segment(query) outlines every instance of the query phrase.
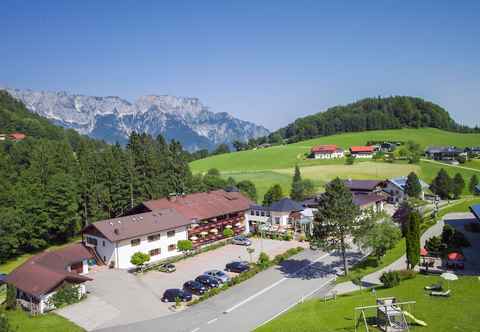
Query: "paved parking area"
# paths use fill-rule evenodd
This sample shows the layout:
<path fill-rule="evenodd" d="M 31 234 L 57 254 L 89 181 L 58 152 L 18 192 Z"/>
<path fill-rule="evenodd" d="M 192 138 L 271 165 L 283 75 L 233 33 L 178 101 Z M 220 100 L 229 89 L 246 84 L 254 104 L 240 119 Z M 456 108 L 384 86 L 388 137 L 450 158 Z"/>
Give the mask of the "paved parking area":
<path fill-rule="evenodd" d="M 57 313 L 74 322 L 88 331 L 96 329 L 126 324 L 160 317 L 173 314 L 169 308 L 171 304 L 162 303 L 160 299 L 165 289 L 172 288 L 181 288 L 184 282 L 192 279 L 210 269 L 224 269 L 225 265 L 233 260 L 251 260 L 245 246 L 228 245 L 223 247 L 204 253 L 176 263 L 177 271 L 172 274 L 152 271 L 138 277 L 122 270 L 110 270 L 105 268 L 89 274 L 94 280 L 87 284 L 89 295 L 86 300 L 74 305 L 58 310 Z M 254 262 L 262 250 L 273 257 L 284 252 L 290 248 L 305 244 L 292 241 L 283 241 L 263 239 L 252 239 L 252 247 L 256 251 L 251 255 Z"/>

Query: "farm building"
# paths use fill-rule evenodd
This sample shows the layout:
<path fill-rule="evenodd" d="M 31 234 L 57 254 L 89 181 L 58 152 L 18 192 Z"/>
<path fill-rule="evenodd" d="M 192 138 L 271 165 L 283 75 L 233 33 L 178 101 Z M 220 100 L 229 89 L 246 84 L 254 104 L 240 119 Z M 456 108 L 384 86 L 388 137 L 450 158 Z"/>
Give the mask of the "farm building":
<path fill-rule="evenodd" d="M 373 146 L 353 146 L 348 150 L 350 150 L 350 154 L 356 158 L 372 158 L 375 151 L 375 147 Z"/>
<path fill-rule="evenodd" d="M 311 157 L 315 159 L 330 159 L 343 158 L 344 156 L 344 150 L 335 145 L 331 144 L 333 145 L 321 145 L 315 146 L 311 148 Z"/>

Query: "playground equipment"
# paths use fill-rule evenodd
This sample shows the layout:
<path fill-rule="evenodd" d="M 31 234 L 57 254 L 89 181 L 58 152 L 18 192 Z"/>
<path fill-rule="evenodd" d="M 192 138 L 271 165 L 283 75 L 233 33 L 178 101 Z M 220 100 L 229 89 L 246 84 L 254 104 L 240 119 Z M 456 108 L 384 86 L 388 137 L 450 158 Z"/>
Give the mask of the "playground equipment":
<path fill-rule="evenodd" d="M 378 328 L 385 332 L 401 332 L 410 330 L 406 317 L 407 316 L 419 325 L 426 326 L 425 322 L 418 320 L 407 311 L 402 310 L 402 306 L 409 306 L 416 303 L 416 301 L 397 302 L 395 297 L 390 297 L 386 298 L 378 298 L 375 305 L 359 307 L 356 307 L 354 311 L 355 330 L 356 332 L 358 327 L 363 321 L 367 332 L 369 331 L 368 322 L 364 311 L 371 309 L 376 309 L 377 316 L 375 322 Z M 357 321 L 357 314 L 358 310 L 360 313 Z M 424 325 L 420 324 L 419 322 L 423 323 Z"/>
<path fill-rule="evenodd" d="M 418 319 L 407 311 L 403 311 L 403 314 L 414 322 L 416 324 L 425 327 L 427 326 L 427 324 L 426 322 L 419 319 Z"/>

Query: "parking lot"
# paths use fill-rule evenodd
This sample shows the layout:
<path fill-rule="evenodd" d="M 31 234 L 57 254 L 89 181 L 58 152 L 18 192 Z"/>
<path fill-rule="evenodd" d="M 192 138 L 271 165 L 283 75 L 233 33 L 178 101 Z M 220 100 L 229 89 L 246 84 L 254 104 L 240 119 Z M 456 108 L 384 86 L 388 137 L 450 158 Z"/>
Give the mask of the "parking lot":
<path fill-rule="evenodd" d="M 138 321 L 150 319 L 175 313 L 168 308 L 173 304 L 164 303 L 160 301 L 164 291 L 169 288 L 181 288 L 184 282 L 193 279 L 207 270 L 216 269 L 224 270 L 226 264 L 235 260 L 251 260 L 245 246 L 228 245 L 175 263 L 177 271 L 173 273 L 167 273 L 152 271 L 139 276 L 136 276 L 125 271 L 104 269 L 88 274 L 94 280 L 88 283 L 87 287 L 90 293 L 86 300 L 74 305 L 59 310 L 56 312 L 88 330 L 126 324 Z M 290 248 L 296 247 L 304 244 L 293 241 L 284 241 L 264 239 L 252 239 L 252 247 L 255 251 L 252 255 L 252 261 L 256 261 L 260 252 L 264 250 L 272 259 L 275 255 L 283 253 Z"/>

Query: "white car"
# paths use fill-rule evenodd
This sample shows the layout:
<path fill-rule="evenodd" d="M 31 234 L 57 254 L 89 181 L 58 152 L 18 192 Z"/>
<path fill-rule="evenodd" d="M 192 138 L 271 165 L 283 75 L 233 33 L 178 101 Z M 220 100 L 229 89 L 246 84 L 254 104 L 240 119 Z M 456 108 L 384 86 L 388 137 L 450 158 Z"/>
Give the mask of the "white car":
<path fill-rule="evenodd" d="M 250 246 L 252 244 L 251 240 L 247 238 L 244 236 L 236 236 L 232 239 L 232 243 L 235 244 L 239 245 Z"/>
<path fill-rule="evenodd" d="M 218 280 L 219 282 L 224 283 L 230 281 L 230 277 L 224 272 L 220 270 L 216 269 L 215 269 L 204 272 L 204 275 L 207 275 L 212 277 Z"/>

